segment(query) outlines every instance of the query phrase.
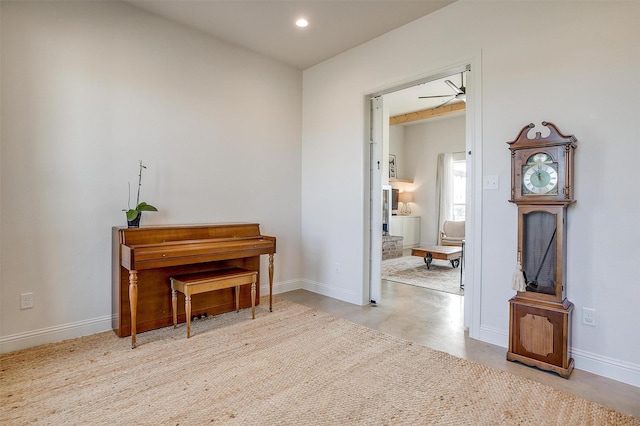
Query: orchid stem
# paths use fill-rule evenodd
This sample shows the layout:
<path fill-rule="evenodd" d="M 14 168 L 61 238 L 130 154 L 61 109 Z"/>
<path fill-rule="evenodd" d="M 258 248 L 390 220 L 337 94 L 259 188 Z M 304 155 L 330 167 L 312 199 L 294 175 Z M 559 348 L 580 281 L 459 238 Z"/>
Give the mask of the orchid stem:
<path fill-rule="evenodd" d="M 147 167 L 145 167 L 143 164 L 141 159 L 139 162 L 140 166 L 139 171 L 139 182 L 138 186 L 136 204 L 136 209 L 139 204 L 140 193 L 141 183 L 142 169 Z"/>

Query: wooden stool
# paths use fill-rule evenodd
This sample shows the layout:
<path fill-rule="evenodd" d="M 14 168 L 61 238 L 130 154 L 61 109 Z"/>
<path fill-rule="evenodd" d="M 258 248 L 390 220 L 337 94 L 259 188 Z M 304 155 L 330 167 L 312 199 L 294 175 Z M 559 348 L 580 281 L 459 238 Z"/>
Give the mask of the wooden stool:
<path fill-rule="evenodd" d="M 238 268 L 230 268 L 221 270 L 204 272 L 192 274 L 170 277 L 172 297 L 173 325 L 175 329 L 177 326 L 177 292 L 179 291 L 185 295 L 185 308 L 187 332 L 187 338 L 190 338 L 191 314 L 191 295 L 212 291 L 228 288 L 235 288 L 235 293 L 236 311 L 239 311 L 239 287 L 242 285 L 251 284 L 252 319 L 255 319 L 255 304 L 257 272 Z"/>

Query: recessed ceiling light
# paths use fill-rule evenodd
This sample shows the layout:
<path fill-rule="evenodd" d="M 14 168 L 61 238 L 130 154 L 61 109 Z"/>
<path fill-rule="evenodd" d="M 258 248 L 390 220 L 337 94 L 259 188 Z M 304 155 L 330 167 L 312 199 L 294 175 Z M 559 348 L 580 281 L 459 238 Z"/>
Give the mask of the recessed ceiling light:
<path fill-rule="evenodd" d="M 308 22 L 306 19 L 302 18 L 301 18 L 296 21 L 296 26 L 303 28 L 308 26 Z"/>

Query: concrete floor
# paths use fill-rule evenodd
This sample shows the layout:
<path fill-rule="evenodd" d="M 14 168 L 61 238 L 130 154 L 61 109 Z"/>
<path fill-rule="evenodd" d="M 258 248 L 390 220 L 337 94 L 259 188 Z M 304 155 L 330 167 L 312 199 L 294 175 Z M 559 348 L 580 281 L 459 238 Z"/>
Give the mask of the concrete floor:
<path fill-rule="evenodd" d="M 382 304 L 375 306 L 360 306 L 354 305 L 304 290 L 297 290 L 279 294 L 278 297 L 344 318 L 352 322 L 472 361 L 533 380 L 628 414 L 640 419 L 640 388 L 629 385 L 580 370 L 575 369 L 568 380 L 561 378 L 555 374 L 546 372 L 517 363 L 506 361 L 506 349 L 469 338 L 463 324 L 463 297 L 451 294 L 382 280 Z"/>

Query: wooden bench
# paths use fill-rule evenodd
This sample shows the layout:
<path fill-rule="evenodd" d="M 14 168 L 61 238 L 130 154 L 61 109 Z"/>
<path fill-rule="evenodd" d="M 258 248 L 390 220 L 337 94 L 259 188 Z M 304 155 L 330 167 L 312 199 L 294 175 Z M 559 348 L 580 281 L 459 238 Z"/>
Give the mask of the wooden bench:
<path fill-rule="evenodd" d="M 257 272 L 239 268 L 230 268 L 221 270 L 211 271 L 170 277 L 171 287 L 173 319 L 174 328 L 177 328 L 177 292 L 183 293 L 185 297 L 185 309 L 187 332 L 187 338 L 190 338 L 191 314 L 191 295 L 229 288 L 235 288 L 235 293 L 236 311 L 239 311 L 239 297 L 240 293 L 239 288 L 242 285 L 251 284 L 252 319 L 255 319 L 255 305 Z"/>

